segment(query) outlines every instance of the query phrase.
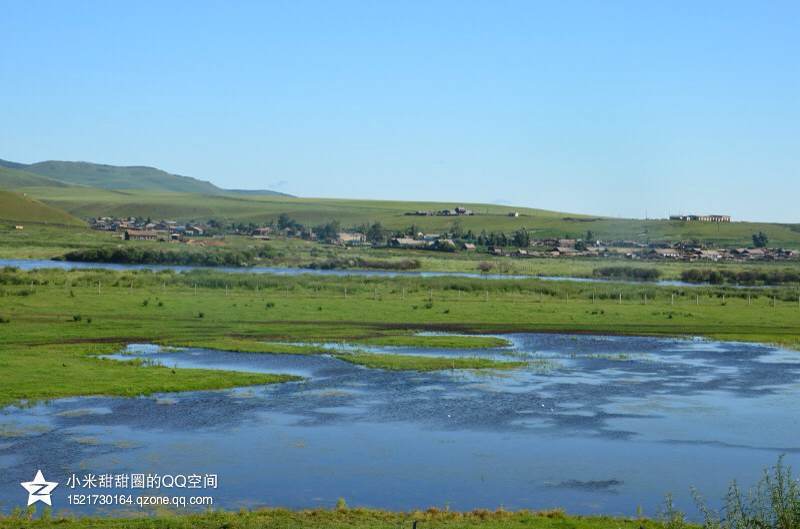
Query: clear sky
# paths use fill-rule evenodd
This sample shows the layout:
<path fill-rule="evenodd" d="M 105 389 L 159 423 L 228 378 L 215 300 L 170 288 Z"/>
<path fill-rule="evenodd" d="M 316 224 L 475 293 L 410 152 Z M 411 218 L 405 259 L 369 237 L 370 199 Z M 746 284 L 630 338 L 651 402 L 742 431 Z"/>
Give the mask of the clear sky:
<path fill-rule="evenodd" d="M 0 0 L 0 158 L 29 162 L 51 159 L 81 160 L 124 165 L 151 165 L 232 188 L 269 188 L 304 196 L 497 202 L 580 213 L 657 217 L 679 212 L 726 213 L 740 219 L 800 222 L 800 2 L 794 1 L 502 1 L 220 1 L 73 1 Z"/>

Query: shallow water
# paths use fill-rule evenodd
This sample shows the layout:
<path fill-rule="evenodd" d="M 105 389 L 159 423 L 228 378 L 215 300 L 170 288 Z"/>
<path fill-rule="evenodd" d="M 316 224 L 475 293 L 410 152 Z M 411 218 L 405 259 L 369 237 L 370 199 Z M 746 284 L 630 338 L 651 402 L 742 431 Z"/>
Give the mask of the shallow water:
<path fill-rule="evenodd" d="M 25 270 L 46 269 L 50 268 L 67 270 L 78 269 L 135 270 L 141 270 L 186 272 L 193 270 L 211 270 L 229 273 L 249 273 L 275 275 L 297 275 L 338 276 L 385 277 L 409 276 L 414 277 L 459 277 L 490 280 L 515 279 L 537 279 L 545 281 L 570 281 L 592 283 L 656 284 L 661 286 L 688 287 L 708 286 L 706 284 L 685 282 L 676 280 L 659 280 L 650 282 L 564 276 L 547 276 L 456 272 L 394 271 L 387 270 L 335 269 L 331 270 L 279 267 L 217 267 L 170 265 L 128 264 L 88 262 L 77 262 L 29 259 L 0 259 L 0 267 L 9 266 Z"/>
<path fill-rule="evenodd" d="M 216 473 L 220 486 L 211 492 L 218 507 L 277 505 L 291 507 L 333 506 L 340 496 L 355 505 L 407 510 L 435 505 L 454 509 L 562 507 L 576 513 L 634 514 L 638 505 L 653 516 L 668 492 L 673 493 L 679 506 L 691 510 L 689 487 L 696 486 L 712 504 L 718 505 L 731 478 L 750 485 L 782 453 L 796 468 L 800 462 L 798 398 L 800 394 L 800 355 L 761 345 L 690 340 L 545 334 L 516 334 L 510 348 L 436 351 L 397 347 L 372 350 L 408 354 L 453 354 L 532 359 L 531 367 L 509 372 L 388 372 L 361 368 L 327 356 L 247 354 L 198 349 L 160 352 L 155 346 L 133 346 L 120 358 L 143 357 L 166 365 L 298 374 L 306 378 L 303 382 L 221 391 L 174 394 L 137 398 L 69 398 L 25 409 L 7 408 L 0 415 L 0 501 L 4 510 L 26 501 L 25 491 L 19 486 L 41 468 L 48 479 L 61 482 L 53 497 L 55 510 L 65 508 L 70 473 Z"/>

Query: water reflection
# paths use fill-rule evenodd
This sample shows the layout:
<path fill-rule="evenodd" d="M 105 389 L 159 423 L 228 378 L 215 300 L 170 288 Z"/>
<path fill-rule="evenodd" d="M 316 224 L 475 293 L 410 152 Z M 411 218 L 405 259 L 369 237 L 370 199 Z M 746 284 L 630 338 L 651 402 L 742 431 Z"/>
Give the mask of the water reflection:
<path fill-rule="evenodd" d="M 212 472 L 220 475 L 220 488 L 214 493 L 217 507 L 272 505 L 293 507 L 330 506 L 341 496 L 350 504 L 399 509 L 449 505 L 453 509 L 563 507 L 573 512 L 633 514 L 639 505 L 653 515 L 666 492 L 673 492 L 684 508 L 689 505 L 688 488 L 694 484 L 713 502 L 721 498 L 730 479 L 751 482 L 783 452 L 791 464 L 800 462 L 797 419 L 800 361 L 793 353 L 761 345 L 693 340 L 539 334 L 510 334 L 511 348 L 434 351 L 400 347 L 372 348 L 385 353 L 462 355 L 530 359 L 531 367 L 507 372 L 448 371 L 427 373 L 371 371 L 328 356 L 248 354 L 199 349 L 162 351 L 154 346 L 133 346 L 124 354 L 178 366 L 297 374 L 305 380 L 286 384 L 136 398 L 68 398 L 26 409 L 6 408 L 0 417 L 0 497 L 4 510 L 25 500 L 19 484 L 39 468 L 58 479 L 73 472 Z M 53 499 L 62 508 L 67 488 L 60 487 Z"/>

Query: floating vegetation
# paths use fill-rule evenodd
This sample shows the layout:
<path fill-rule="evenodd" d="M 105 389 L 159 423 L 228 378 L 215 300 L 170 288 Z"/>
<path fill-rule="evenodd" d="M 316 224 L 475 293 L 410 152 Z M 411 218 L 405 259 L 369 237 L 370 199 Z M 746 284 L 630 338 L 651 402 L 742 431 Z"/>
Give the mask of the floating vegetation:
<path fill-rule="evenodd" d="M 95 446 L 100 444 L 100 442 L 97 438 L 89 436 L 83 437 L 73 437 L 72 440 L 79 444 L 91 446 Z"/>
<path fill-rule="evenodd" d="M 107 408 L 77 408 L 79 409 L 66 410 L 55 414 L 60 417 L 69 418 L 74 418 L 97 415 L 104 415 L 112 412 Z"/>
<path fill-rule="evenodd" d="M 51 428 L 45 425 L 37 425 L 22 427 L 6 424 L 0 424 L 0 438 L 6 438 L 11 439 L 20 438 L 32 435 L 49 432 Z"/>

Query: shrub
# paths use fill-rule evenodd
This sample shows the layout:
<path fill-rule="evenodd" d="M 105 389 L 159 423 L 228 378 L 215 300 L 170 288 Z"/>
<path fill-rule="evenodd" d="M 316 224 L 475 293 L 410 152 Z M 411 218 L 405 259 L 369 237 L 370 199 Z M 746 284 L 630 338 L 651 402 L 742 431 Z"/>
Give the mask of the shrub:
<path fill-rule="evenodd" d="M 620 279 L 625 279 L 641 281 L 655 281 L 660 277 L 661 273 L 658 269 L 650 268 L 642 268 L 626 266 L 614 266 L 612 267 L 605 267 L 594 269 L 593 275 L 597 277 Z"/>
<path fill-rule="evenodd" d="M 800 526 L 800 482 L 792 476 L 791 469 L 783 465 L 782 455 L 774 467 L 764 471 L 762 478 L 751 490 L 744 492 L 739 488 L 736 482 L 731 483 L 728 493 L 725 498 L 723 508 L 719 511 L 711 510 L 697 491 L 692 491 L 699 511 L 703 516 L 702 528 L 707 529 L 794 529 Z M 662 515 L 663 526 L 668 529 L 682 529 L 688 527 L 684 514 L 676 509 L 668 495 Z"/>
<path fill-rule="evenodd" d="M 800 271 L 796 271 L 791 269 L 779 270 L 756 270 L 752 269 L 738 270 L 722 269 L 718 270 L 708 269 L 690 269 L 682 271 L 681 278 L 684 281 L 694 283 L 708 283 L 712 284 L 735 283 L 750 285 L 758 284 L 771 285 L 777 285 L 787 283 L 800 283 Z"/>
<path fill-rule="evenodd" d="M 494 264 L 490 262 L 487 262 L 483 261 L 478 264 L 478 268 L 481 272 L 486 273 L 490 271 L 494 268 Z"/>

